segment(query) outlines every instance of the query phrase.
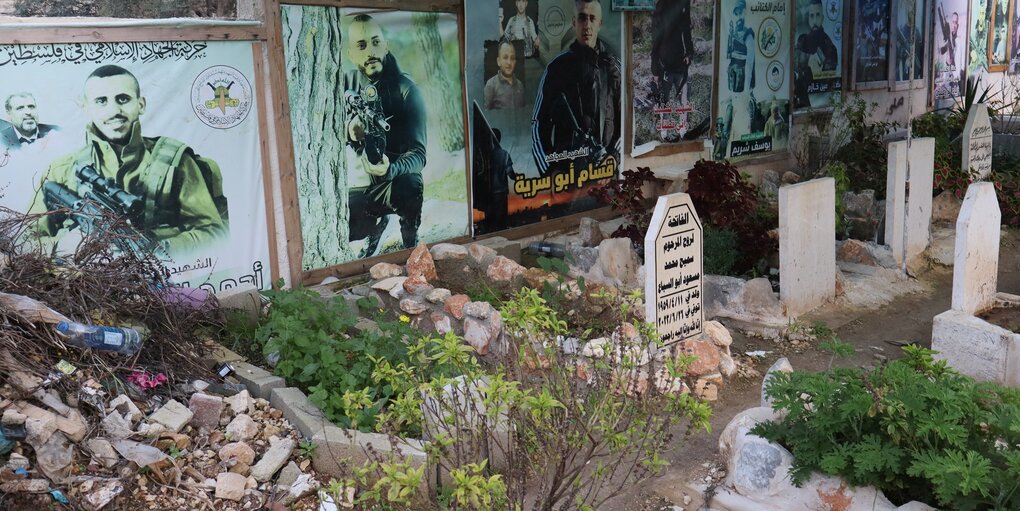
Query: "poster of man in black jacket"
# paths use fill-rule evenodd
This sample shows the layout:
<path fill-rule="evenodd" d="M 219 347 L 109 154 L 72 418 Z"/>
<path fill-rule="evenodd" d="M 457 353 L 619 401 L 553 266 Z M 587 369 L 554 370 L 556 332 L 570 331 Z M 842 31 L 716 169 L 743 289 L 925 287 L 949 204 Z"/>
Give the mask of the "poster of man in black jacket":
<path fill-rule="evenodd" d="M 418 244 L 418 230 L 421 223 L 424 185 L 422 171 L 426 164 L 427 118 L 425 103 L 418 85 L 401 69 L 387 45 L 386 38 L 380 26 L 369 14 L 359 14 L 353 18 L 348 31 L 348 56 L 358 69 L 344 75 L 348 143 L 357 156 L 355 162 L 349 162 L 348 173 L 350 221 L 350 241 L 368 239 L 359 257 L 374 256 L 387 223 L 387 215 L 396 214 L 399 218 L 403 248 L 412 248 Z"/>
<path fill-rule="evenodd" d="M 652 17 L 652 34 L 651 71 L 658 98 L 657 103 L 666 103 L 675 99 L 684 104 L 688 104 L 687 87 L 689 80 L 689 69 L 694 53 L 691 20 L 691 1 L 687 0 L 657 1 Z M 673 97 L 674 89 L 677 97 Z"/>
<path fill-rule="evenodd" d="M 568 48 L 550 61 L 542 76 L 532 118 L 532 141 L 533 155 L 540 174 L 544 176 L 569 169 L 571 162 L 577 170 L 601 167 L 611 157 L 618 163 L 621 137 L 621 73 L 620 60 L 598 36 L 603 22 L 603 8 L 600 0 L 575 0 L 572 22 L 575 38 Z"/>

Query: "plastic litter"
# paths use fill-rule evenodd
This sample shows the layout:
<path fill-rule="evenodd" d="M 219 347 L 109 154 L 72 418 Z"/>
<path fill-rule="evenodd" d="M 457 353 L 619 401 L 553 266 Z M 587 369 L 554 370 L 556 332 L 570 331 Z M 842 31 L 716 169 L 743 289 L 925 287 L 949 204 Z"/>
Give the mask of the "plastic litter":
<path fill-rule="evenodd" d="M 70 505 L 70 501 L 61 491 L 56 489 L 52 489 L 49 493 L 55 501 L 61 504 Z"/>
<path fill-rule="evenodd" d="M 123 457 L 135 463 L 140 467 L 147 466 L 167 458 L 166 454 L 154 447 L 129 440 L 117 440 L 112 442 L 114 449 Z"/>
<path fill-rule="evenodd" d="M 132 355 L 138 352 L 141 347 L 142 341 L 141 334 L 135 329 L 124 327 L 114 327 L 90 325 L 74 322 L 59 322 L 55 328 L 56 332 L 69 344 L 79 347 L 115 352 L 127 355 Z"/>

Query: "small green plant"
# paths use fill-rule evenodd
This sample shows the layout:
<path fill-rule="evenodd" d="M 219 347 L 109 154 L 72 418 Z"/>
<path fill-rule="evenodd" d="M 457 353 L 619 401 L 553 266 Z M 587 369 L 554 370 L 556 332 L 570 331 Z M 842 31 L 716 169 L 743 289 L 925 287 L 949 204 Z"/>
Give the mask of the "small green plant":
<path fill-rule="evenodd" d="M 309 393 L 309 397 L 332 420 L 345 427 L 371 430 L 379 413 L 396 394 L 388 385 L 374 385 L 371 379 L 372 373 L 379 361 L 408 362 L 408 347 L 420 334 L 406 322 L 377 317 L 378 329 L 360 330 L 356 328 L 357 318 L 347 308 L 341 297 L 323 298 L 316 293 L 302 289 L 271 292 L 272 305 L 269 316 L 257 330 L 256 337 L 265 354 L 279 353 L 280 358 L 273 372 Z"/>
<path fill-rule="evenodd" d="M 739 253 L 737 237 L 732 230 L 705 225 L 703 229 L 704 273 L 712 275 L 722 275 L 733 276 Z"/>
<path fill-rule="evenodd" d="M 299 448 L 300 456 L 307 459 L 314 458 L 318 445 L 308 439 L 304 439 L 299 442 Z"/>
<path fill-rule="evenodd" d="M 784 419 L 758 424 L 752 432 L 787 446 L 795 457 L 790 474 L 794 483 L 800 485 L 815 471 L 844 477 L 852 486 L 878 486 L 895 504 L 916 500 L 944 509 L 965 510 L 1020 509 L 1020 394 L 1020 390 L 987 383 L 980 383 L 949 368 L 945 361 L 934 361 L 932 350 L 914 346 L 904 347 L 904 357 L 868 371 L 860 368 L 839 368 L 821 373 L 777 374 L 766 390 L 776 409 L 786 412 Z"/>

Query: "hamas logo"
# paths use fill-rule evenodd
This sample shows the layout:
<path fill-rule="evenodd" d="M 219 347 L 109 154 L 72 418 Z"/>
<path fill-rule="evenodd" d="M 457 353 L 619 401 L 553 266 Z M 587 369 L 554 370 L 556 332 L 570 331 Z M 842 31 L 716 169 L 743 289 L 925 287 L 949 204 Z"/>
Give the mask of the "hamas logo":
<path fill-rule="evenodd" d="M 212 128 L 223 129 L 232 128 L 244 121 L 252 107 L 252 88 L 246 77 L 239 71 L 231 67 L 219 65 L 208 68 L 199 74 L 193 83 L 191 97 L 193 109 L 201 121 Z"/>

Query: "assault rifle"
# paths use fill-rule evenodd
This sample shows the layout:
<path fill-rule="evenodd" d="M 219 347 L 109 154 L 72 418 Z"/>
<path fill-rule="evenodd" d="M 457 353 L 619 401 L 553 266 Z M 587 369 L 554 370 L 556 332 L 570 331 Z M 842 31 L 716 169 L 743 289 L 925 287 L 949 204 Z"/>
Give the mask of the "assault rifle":
<path fill-rule="evenodd" d="M 75 175 L 79 181 L 79 190 L 80 196 L 61 184 L 47 180 L 43 185 L 44 201 L 49 211 L 66 210 L 71 219 L 84 233 L 110 232 L 113 236 L 112 243 L 120 252 L 140 261 L 152 253 L 164 259 L 167 255 L 160 244 L 132 225 L 142 212 L 143 203 L 140 198 L 124 190 L 99 174 L 93 166 L 86 165 L 76 170 Z"/>
<path fill-rule="evenodd" d="M 581 162 L 575 168 L 586 168 L 588 164 L 598 165 L 603 162 L 608 155 L 606 148 L 591 135 L 591 133 L 582 129 L 565 93 L 561 93 L 560 100 L 569 117 L 574 137 L 574 142 L 571 149 L 588 148 L 588 156 L 575 158 Z M 599 133 L 605 126 L 599 126 Z"/>
<path fill-rule="evenodd" d="M 378 164 L 382 161 L 386 148 L 387 139 L 385 134 L 391 129 L 388 120 L 382 110 L 381 99 L 376 87 L 368 84 L 361 93 L 351 90 L 346 91 L 344 95 L 345 112 L 348 117 L 357 118 L 365 128 L 365 154 L 368 161 L 374 165 Z"/>

